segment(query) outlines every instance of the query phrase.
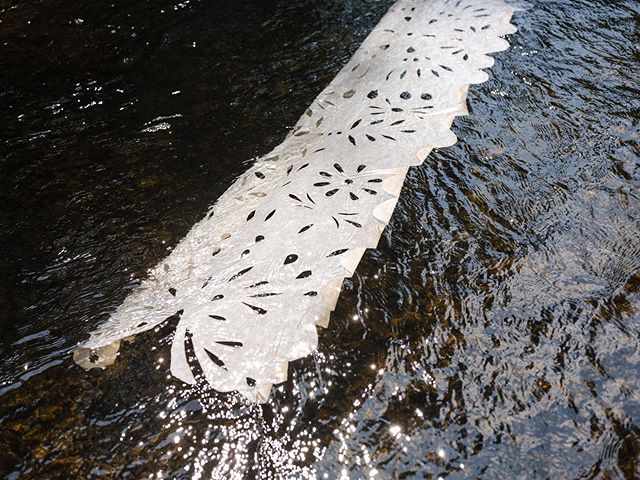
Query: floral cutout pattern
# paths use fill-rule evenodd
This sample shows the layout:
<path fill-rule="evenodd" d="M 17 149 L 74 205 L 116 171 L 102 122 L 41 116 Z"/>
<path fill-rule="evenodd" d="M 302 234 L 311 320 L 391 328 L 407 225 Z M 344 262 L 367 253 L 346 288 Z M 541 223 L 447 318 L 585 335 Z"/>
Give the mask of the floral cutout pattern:
<path fill-rule="evenodd" d="M 342 123 L 330 122 L 325 122 L 325 114 L 332 110 L 327 111 L 327 105 L 335 106 L 337 101 L 335 92 L 330 93 L 316 102 L 317 108 L 308 110 L 306 115 L 310 117 L 309 123 L 299 129 L 294 133 L 295 137 L 305 137 L 305 141 L 314 141 L 313 137 L 319 137 L 330 144 L 341 141 L 347 142 L 355 147 L 363 142 L 390 141 L 396 141 L 404 135 L 416 133 L 420 123 L 426 120 L 434 107 L 430 101 L 433 97 L 425 91 L 414 92 L 407 90 L 402 90 L 386 97 L 382 96 L 378 89 L 373 89 L 366 92 L 360 92 L 357 96 L 355 91 L 350 91 L 353 95 L 345 98 L 355 98 L 354 102 L 358 102 L 360 108 L 351 108 L 352 114 L 342 116 Z"/>
<path fill-rule="evenodd" d="M 324 195 L 328 197 L 336 194 L 343 190 L 352 201 L 358 201 L 362 192 L 375 196 L 378 192 L 373 189 L 374 184 L 383 182 L 381 178 L 369 178 L 358 175 L 366 169 L 366 165 L 359 165 L 355 167 L 355 171 L 345 173 L 344 169 L 339 163 L 335 163 L 332 170 L 328 171 L 320 170 L 319 175 L 324 178 L 320 181 L 313 183 L 313 187 L 321 187 L 324 191 Z"/>

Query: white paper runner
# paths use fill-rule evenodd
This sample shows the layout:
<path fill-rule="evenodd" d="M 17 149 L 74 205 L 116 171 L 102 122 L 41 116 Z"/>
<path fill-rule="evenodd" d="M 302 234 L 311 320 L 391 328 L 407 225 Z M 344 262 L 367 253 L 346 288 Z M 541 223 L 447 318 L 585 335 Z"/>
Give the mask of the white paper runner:
<path fill-rule="evenodd" d="M 311 105 L 285 141 L 257 162 L 222 195 L 212 210 L 149 275 L 149 276 L 73 356 L 84 367 L 103 366 L 114 360 L 121 339 L 151 329 L 179 310 L 183 310 L 172 345 L 171 372 L 188 384 L 195 381 L 185 355 L 185 339 L 190 336 L 196 356 L 208 382 L 219 391 L 239 391 L 252 400 L 265 401 L 272 384 L 286 380 L 288 362 L 309 354 L 317 345 L 316 326 L 326 326 L 345 277 L 352 275 L 365 249 L 375 247 L 393 211 L 409 166 L 420 164 L 433 148 L 451 146 L 457 139 L 450 129 L 454 116 L 466 114 L 465 102 L 468 85 L 484 82 L 489 76 L 481 70 L 494 64 L 487 54 L 509 48 L 503 36 L 516 31 L 509 22 L 514 9 L 500 0 L 399 0 L 379 23 L 345 67 Z"/>

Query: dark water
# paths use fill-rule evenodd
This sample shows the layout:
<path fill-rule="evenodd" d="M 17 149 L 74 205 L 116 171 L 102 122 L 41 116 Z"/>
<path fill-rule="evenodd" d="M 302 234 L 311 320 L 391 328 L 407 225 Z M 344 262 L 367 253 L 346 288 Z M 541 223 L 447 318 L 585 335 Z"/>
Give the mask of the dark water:
<path fill-rule="evenodd" d="M 238 396 L 185 386 L 167 375 L 172 323 L 125 346 L 117 364 L 103 371 L 85 372 L 73 364 L 69 351 L 109 314 L 247 166 L 251 158 L 274 147 L 323 86 L 327 84 L 388 7 L 389 1 L 310 0 L 279 2 L 0 0 L 0 476 L 7 478 L 365 478 L 376 473 L 381 478 L 640 478 L 640 153 L 638 149 L 640 4 L 634 1 L 536 1 L 513 18 L 520 31 L 511 37 L 512 49 L 497 55 L 490 81 L 469 91 L 470 116 L 454 122 L 460 141 L 411 170 L 394 218 L 376 250 L 366 254 L 353 280 L 347 280 L 329 329 L 321 332 L 319 352 L 290 366 L 290 377 L 263 406 L 248 405 Z"/>

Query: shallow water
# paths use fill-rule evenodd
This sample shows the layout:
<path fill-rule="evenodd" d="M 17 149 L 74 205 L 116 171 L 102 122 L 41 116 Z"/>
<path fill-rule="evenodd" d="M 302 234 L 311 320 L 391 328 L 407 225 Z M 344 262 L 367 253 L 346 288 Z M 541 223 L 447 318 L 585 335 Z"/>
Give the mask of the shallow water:
<path fill-rule="evenodd" d="M 290 380 L 275 389 L 267 405 L 248 405 L 240 396 L 184 385 L 167 375 L 172 322 L 125 345 L 119 360 L 106 370 L 85 372 L 72 363 L 70 351 L 112 311 L 246 167 L 252 158 L 277 145 L 317 93 L 328 83 L 389 6 L 389 1 L 203 2 L 107 2 L 0 0 L 0 333 L 0 476 L 11 478 L 271 478 L 324 477 L 438 478 L 636 478 L 640 476 L 640 197 L 638 52 L 640 8 L 637 2 L 535 1 L 513 18 L 520 31 L 509 38 L 513 48 L 497 55 L 490 82 L 469 89 L 470 115 L 453 123 L 459 142 L 430 156 L 423 166 L 411 169 L 395 214 L 377 249 L 366 254 L 353 279 L 347 280 L 329 329 L 321 331 L 319 352 L 290 366 Z"/>

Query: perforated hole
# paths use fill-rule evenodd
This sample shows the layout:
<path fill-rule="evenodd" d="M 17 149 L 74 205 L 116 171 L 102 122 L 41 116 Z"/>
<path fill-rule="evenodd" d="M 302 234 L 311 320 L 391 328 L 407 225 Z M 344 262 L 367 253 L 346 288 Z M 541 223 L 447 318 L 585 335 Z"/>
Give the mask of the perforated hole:
<path fill-rule="evenodd" d="M 212 362 L 219 367 L 225 370 L 227 370 L 227 369 L 224 363 L 218 356 L 206 349 L 205 350 L 205 351 Z"/>
<path fill-rule="evenodd" d="M 249 267 L 242 270 L 230 278 L 229 281 L 233 281 L 250 271 L 253 267 Z"/>
<path fill-rule="evenodd" d="M 290 254 L 285 258 L 284 265 L 287 265 L 296 262 L 298 259 L 298 255 L 294 254 Z"/>
<path fill-rule="evenodd" d="M 267 313 L 267 310 L 262 308 L 258 306 L 252 305 L 248 303 L 244 302 L 241 302 L 245 305 L 260 315 L 263 315 Z"/>

